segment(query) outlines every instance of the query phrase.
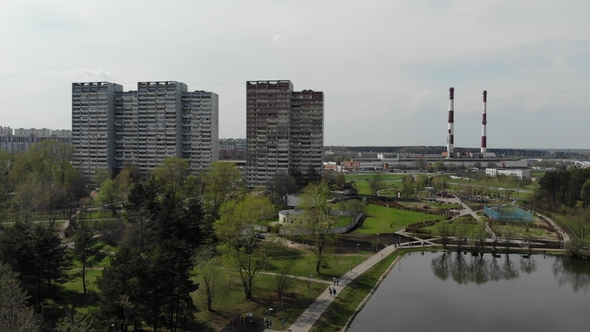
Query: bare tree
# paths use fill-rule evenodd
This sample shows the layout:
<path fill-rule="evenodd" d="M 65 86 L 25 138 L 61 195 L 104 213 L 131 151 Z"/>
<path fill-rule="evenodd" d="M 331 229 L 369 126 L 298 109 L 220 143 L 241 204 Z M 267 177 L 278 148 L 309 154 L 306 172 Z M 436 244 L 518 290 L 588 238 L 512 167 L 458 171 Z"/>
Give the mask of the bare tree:
<path fill-rule="evenodd" d="M 303 203 L 301 207 L 305 212 L 306 223 L 303 226 L 311 233 L 308 243 L 309 247 L 316 259 L 316 273 L 320 274 L 320 268 L 331 251 L 332 251 L 336 236 L 332 231 L 333 225 L 329 213 L 330 209 L 327 200 L 330 196 L 329 188 L 325 182 L 316 184 L 312 183 L 305 188 L 302 198 Z"/>
<path fill-rule="evenodd" d="M 292 280 L 290 276 L 290 272 L 293 267 L 293 264 L 288 264 L 282 268 L 280 272 L 275 277 L 275 291 L 280 301 L 280 309 L 283 310 L 283 298 L 285 294 L 292 284 Z"/>
<path fill-rule="evenodd" d="M 39 331 L 41 327 L 42 320 L 27 303 L 28 298 L 23 290 L 21 290 L 17 276 L 7 264 L 0 264 L 0 331 L 22 332 Z"/>
<path fill-rule="evenodd" d="M 214 299 L 223 289 L 221 285 L 221 270 L 218 268 L 221 266 L 221 262 L 218 257 L 208 258 L 204 258 L 207 256 L 202 256 L 197 266 L 197 270 L 201 278 L 201 281 L 199 289 L 200 292 L 204 293 L 207 299 L 207 310 L 211 312 L 213 311 L 212 303 Z"/>

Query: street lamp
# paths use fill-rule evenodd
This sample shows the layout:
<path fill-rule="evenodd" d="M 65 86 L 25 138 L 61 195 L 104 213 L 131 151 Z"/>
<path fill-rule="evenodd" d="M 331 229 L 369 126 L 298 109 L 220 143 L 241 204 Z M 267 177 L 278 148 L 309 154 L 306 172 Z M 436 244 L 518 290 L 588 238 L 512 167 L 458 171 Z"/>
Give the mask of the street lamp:
<path fill-rule="evenodd" d="M 311 278 L 313 278 L 313 275 L 310 274 L 307 279 L 308 295 L 308 296 L 311 300 Z"/>
<path fill-rule="evenodd" d="M 377 233 L 376 236 L 376 244 L 375 242 L 376 246 L 376 252 L 380 251 L 378 249 L 379 245 L 378 238 L 379 237 L 379 233 Z"/>
<path fill-rule="evenodd" d="M 268 309 L 269 317 L 267 321 L 268 325 L 268 329 L 270 332 L 270 328 L 272 324 L 271 316 L 273 309 L 274 308 L 270 308 Z"/>

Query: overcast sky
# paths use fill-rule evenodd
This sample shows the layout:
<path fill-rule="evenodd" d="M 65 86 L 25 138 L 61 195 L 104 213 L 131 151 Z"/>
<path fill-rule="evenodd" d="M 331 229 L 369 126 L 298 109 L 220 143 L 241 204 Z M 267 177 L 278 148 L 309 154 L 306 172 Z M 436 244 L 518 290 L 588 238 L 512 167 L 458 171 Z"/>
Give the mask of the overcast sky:
<path fill-rule="evenodd" d="M 366 0 L 360 1 L 338 0 L 234 0 L 160 0 L 81 1 L 77 0 L 1 0 L 0 8 L 0 126 L 71 129 L 71 82 L 106 81 L 122 84 L 125 90 L 136 90 L 138 81 L 172 80 L 187 83 L 189 90 L 211 90 L 220 96 L 220 138 L 245 138 L 245 82 L 249 80 L 291 80 L 296 90 L 311 89 L 325 92 L 325 145 L 446 145 L 448 88 L 455 87 L 455 147 L 479 148 L 481 132 L 482 90 L 488 90 L 488 148 L 589 148 L 590 136 L 590 0 Z"/>

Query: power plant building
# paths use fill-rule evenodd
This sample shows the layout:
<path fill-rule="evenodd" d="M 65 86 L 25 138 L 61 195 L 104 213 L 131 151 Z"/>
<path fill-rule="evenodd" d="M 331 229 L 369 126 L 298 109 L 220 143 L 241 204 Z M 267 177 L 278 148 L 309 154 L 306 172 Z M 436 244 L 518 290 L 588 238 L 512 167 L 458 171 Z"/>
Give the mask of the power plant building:
<path fill-rule="evenodd" d="M 75 148 L 73 165 L 88 178 L 92 177 L 97 169 L 104 169 L 117 172 L 127 165 L 136 165 L 143 174 L 159 165 L 168 157 L 178 157 L 187 160 L 192 171 L 205 168 L 218 159 L 218 135 L 219 131 L 218 112 L 218 95 L 212 92 L 200 91 L 189 92 L 185 84 L 173 81 L 139 82 L 137 91 L 124 91 L 121 85 L 108 82 L 72 83 L 72 120 L 73 142 Z"/>
<path fill-rule="evenodd" d="M 307 182 L 322 174 L 323 131 L 324 115 L 324 97 L 323 92 L 309 90 L 295 91 L 291 82 L 287 80 L 277 80 L 275 81 L 248 81 L 246 85 L 247 105 L 247 142 L 246 165 L 246 184 L 250 189 L 260 185 L 266 185 L 268 180 L 276 173 L 290 174 Z"/>

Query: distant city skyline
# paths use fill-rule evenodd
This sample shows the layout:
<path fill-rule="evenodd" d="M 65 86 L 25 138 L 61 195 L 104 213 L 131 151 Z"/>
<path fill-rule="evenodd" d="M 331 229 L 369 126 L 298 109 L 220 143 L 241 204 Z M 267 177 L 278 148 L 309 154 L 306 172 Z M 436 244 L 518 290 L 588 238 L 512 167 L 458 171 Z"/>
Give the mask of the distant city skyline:
<path fill-rule="evenodd" d="M 309 89 L 323 91 L 325 95 L 324 144 L 351 146 L 441 146 L 446 144 L 449 87 L 455 87 L 454 146 L 479 149 L 481 139 L 481 91 L 488 90 L 487 125 L 487 148 L 587 149 L 590 99 L 587 89 L 590 84 L 590 23 L 587 19 L 590 1 L 433 0 L 313 1 L 282 2 L 264 0 L 240 1 L 108 1 L 93 3 L 58 0 L 51 2 L 33 0 L 25 2 L 5 1 L 0 4 L 0 36 L 4 44 L 0 56 L 0 107 L 3 127 L 71 129 L 71 82 L 117 82 L 129 91 L 139 81 L 177 81 L 186 83 L 196 90 L 215 91 L 219 96 L 219 138 L 246 138 L 246 82 L 250 80 L 290 80 Z"/>

